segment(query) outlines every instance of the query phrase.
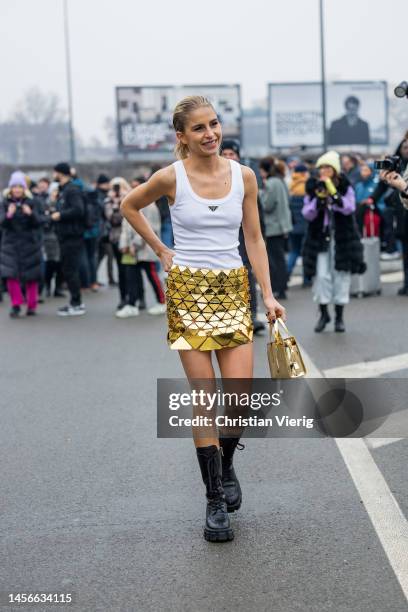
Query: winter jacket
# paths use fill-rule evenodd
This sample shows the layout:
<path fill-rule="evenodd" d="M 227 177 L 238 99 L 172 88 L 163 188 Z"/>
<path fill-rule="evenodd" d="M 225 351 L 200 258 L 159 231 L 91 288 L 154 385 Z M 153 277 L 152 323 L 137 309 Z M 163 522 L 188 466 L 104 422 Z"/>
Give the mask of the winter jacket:
<path fill-rule="evenodd" d="M 146 242 L 132 227 L 126 219 L 123 219 L 122 224 L 119 245 L 120 249 L 128 248 L 133 245 L 136 249 L 136 257 L 137 261 L 159 261 L 159 258 L 150 246 Z M 141 213 L 145 216 L 156 235 L 160 237 L 161 224 L 160 217 L 160 213 L 155 202 L 142 209 Z"/>
<path fill-rule="evenodd" d="M 15 278 L 23 282 L 32 281 L 39 281 L 41 277 L 41 251 L 42 247 L 41 234 L 41 226 L 44 221 L 41 204 L 35 199 L 26 195 L 18 202 L 14 201 L 9 193 L 0 204 L 0 226 L 2 230 L 2 236 L 0 252 L 0 277 L 5 278 Z M 7 218 L 7 212 L 11 203 L 16 204 L 17 209 L 12 217 Z M 32 215 L 26 215 L 21 208 L 23 204 L 29 205 L 32 211 Z"/>
<path fill-rule="evenodd" d="M 361 180 L 357 182 L 354 188 L 355 192 L 356 203 L 358 204 L 362 201 L 372 197 L 375 190 L 377 186 L 377 181 L 374 176 L 372 176 L 366 180 Z"/>
<path fill-rule="evenodd" d="M 292 218 L 293 230 L 292 228 L 291 234 L 300 235 L 304 235 L 306 232 L 307 224 L 305 219 L 302 213 L 304 202 L 304 197 L 300 196 L 290 196 L 290 207 Z"/>
<path fill-rule="evenodd" d="M 305 186 L 307 181 L 309 177 L 309 172 L 299 172 L 293 171 L 290 178 L 289 187 L 289 192 L 290 196 L 300 196 L 304 197 L 305 193 Z"/>
<path fill-rule="evenodd" d="M 260 192 L 261 203 L 264 211 L 265 231 L 266 237 L 288 234 L 292 229 L 291 213 L 289 207 L 289 201 L 288 190 L 284 180 L 277 177 L 270 177 L 265 182 L 265 186 Z"/>
<path fill-rule="evenodd" d="M 289 203 L 293 227 L 291 234 L 302 235 L 306 234 L 306 221 L 302 214 L 303 202 L 305 194 L 305 189 L 306 183 L 309 177 L 309 172 L 297 172 L 293 171 L 289 185 L 289 192 L 290 196 Z"/>
<path fill-rule="evenodd" d="M 56 207 L 57 211 L 62 215 L 56 226 L 58 235 L 61 240 L 68 238 L 79 237 L 83 235 L 85 230 L 85 219 L 84 221 L 85 211 L 84 200 L 80 188 L 71 181 L 61 186 L 60 185 Z"/>
<path fill-rule="evenodd" d="M 302 213 L 309 222 L 305 242 L 302 250 L 304 271 L 306 276 L 310 277 L 315 276 L 317 257 L 320 252 L 327 252 L 333 235 L 335 243 L 335 270 L 362 274 L 366 269 L 363 257 L 363 249 L 355 217 L 355 197 L 353 189 L 345 175 L 340 175 L 340 180 L 338 188 L 338 197 L 335 202 L 330 196 L 326 200 L 321 200 L 315 196 L 317 178 L 310 178 L 306 186 L 306 193 Z"/>
<path fill-rule="evenodd" d="M 55 204 L 49 200 L 43 200 L 43 208 L 45 219 L 43 227 L 43 242 L 45 257 L 45 261 L 60 261 L 60 247 L 56 227 L 58 223 L 51 220 L 51 214 L 56 211 Z"/>
<path fill-rule="evenodd" d="M 109 224 L 109 241 L 113 244 L 119 244 L 120 237 L 123 217 L 120 211 L 120 201 L 115 200 L 109 197 L 107 197 L 105 201 L 104 211 L 105 213 L 105 217 Z"/>

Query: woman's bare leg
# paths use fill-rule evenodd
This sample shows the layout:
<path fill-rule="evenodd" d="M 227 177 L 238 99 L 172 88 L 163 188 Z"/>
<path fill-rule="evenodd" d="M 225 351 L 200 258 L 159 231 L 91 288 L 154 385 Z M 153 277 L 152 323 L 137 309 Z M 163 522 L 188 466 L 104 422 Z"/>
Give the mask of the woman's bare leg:
<path fill-rule="evenodd" d="M 192 381 L 195 379 L 200 379 L 199 390 L 203 390 L 207 393 L 216 393 L 215 374 L 211 358 L 211 351 L 187 350 L 180 350 L 179 353 L 182 364 L 188 380 L 189 380 L 193 389 L 198 386 Z M 205 406 L 193 408 L 193 416 L 205 416 L 212 417 L 214 425 L 206 427 L 192 427 L 194 443 L 196 447 L 205 447 L 215 445 L 219 449 L 219 443 L 217 430 L 215 424 L 216 410 L 207 410 Z"/>
<path fill-rule="evenodd" d="M 238 378 L 251 379 L 253 376 L 253 343 L 251 342 L 232 348 L 226 348 L 215 351 L 221 373 L 222 378 Z"/>
<path fill-rule="evenodd" d="M 221 375 L 223 382 L 223 393 L 250 394 L 252 388 L 253 366 L 253 343 L 248 343 L 238 347 L 221 349 L 216 351 L 216 355 L 220 369 Z M 241 416 L 245 418 L 248 414 L 248 406 L 239 406 L 234 404 L 224 406 L 224 415 L 232 418 Z M 235 437 L 240 438 L 244 429 L 239 426 L 228 425 L 224 427 L 219 427 L 219 437 Z"/>

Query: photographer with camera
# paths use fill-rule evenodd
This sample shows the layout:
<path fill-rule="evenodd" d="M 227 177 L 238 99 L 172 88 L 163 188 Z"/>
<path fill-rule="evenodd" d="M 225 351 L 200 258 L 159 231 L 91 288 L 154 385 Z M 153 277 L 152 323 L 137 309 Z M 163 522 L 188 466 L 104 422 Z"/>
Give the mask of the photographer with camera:
<path fill-rule="evenodd" d="M 3 200 L 0 205 L 0 226 L 2 230 L 0 276 L 6 280 L 12 306 L 10 312 L 10 317 L 16 318 L 20 316 L 22 303 L 27 302 L 27 316 L 35 315 L 38 301 L 38 284 L 41 278 L 41 251 L 42 245 L 40 228 L 44 220 L 39 201 L 33 198 L 27 187 L 27 183 L 23 173 L 18 171 L 12 174 Z M 22 284 L 25 290 L 25 299 L 23 295 Z"/>
<path fill-rule="evenodd" d="M 375 168 L 380 171 L 380 179 L 382 181 L 373 196 L 374 201 L 380 192 L 390 187 L 395 191 L 391 195 L 385 198 L 387 205 L 393 208 L 397 223 L 396 232 L 396 236 L 401 242 L 402 246 L 404 279 L 403 285 L 398 291 L 398 295 L 403 296 L 408 296 L 408 140 L 406 137 L 397 150 L 398 154 L 375 162 Z"/>
<path fill-rule="evenodd" d="M 109 240 L 112 247 L 113 254 L 117 264 L 118 272 L 120 301 L 117 307 L 117 311 L 123 309 L 127 304 L 126 268 L 122 262 L 122 254 L 119 246 L 123 217 L 120 211 L 120 205 L 125 196 L 131 191 L 131 187 L 123 177 L 116 177 L 110 181 L 110 189 L 107 197 L 105 201 L 105 217 L 110 225 L 109 236 Z"/>
<path fill-rule="evenodd" d="M 356 207 L 354 190 L 345 175 L 341 173 L 340 158 L 337 152 L 329 151 L 320 157 L 317 162 L 318 176 L 310 178 L 306 184 L 306 194 L 302 214 L 309 223 L 303 250 L 303 262 L 305 276 L 314 277 L 313 290 L 314 301 L 319 304 L 320 317 L 315 327 L 315 332 L 322 332 L 331 319 L 328 309 L 330 302 L 335 304 L 335 332 L 345 332 L 343 316 L 344 307 L 349 301 L 351 273 L 364 273 L 366 267 L 363 260 L 363 250 L 354 215 Z"/>

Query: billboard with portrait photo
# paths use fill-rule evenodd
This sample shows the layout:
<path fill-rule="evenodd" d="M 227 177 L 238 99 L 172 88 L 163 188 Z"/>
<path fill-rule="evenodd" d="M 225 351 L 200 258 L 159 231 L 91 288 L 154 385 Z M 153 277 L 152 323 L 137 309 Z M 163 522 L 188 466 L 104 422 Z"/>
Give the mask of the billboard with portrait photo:
<path fill-rule="evenodd" d="M 375 145 L 388 145 L 387 90 L 387 84 L 383 81 L 368 81 L 366 82 L 333 82 L 328 85 L 326 94 L 327 106 L 327 138 L 329 146 L 350 145 L 360 145 L 364 146 Z"/>
<path fill-rule="evenodd" d="M 190 85 L 177 87 L 169 86 L 116 87 L 118 141 L 120 150 L 124 152 L 141 151 L 172 152 L 176 141 L 172 123 L 172 114 L 177 102 L 188 95 L 204 95 L 210 99 L 222 123 L 224 135 L 240 140 L 241 126 L 241 98 L 239 85 Z"/>
<path fill-rule="evenodd" d="M 387 84 L 383 81 L 335 82 L 326 84 L 326 125 L 328 145 L 332 147 L 358 145 L 365 147 L 372 145 L 386 145 L 388 141 L 388 121 Z M 319 82 L 309 83 L 283 83 L 269 84 L 269 141 L 271 147 L 285 148 L 296 147 L 323 147 L 323 122 L 321 86 Z"/>

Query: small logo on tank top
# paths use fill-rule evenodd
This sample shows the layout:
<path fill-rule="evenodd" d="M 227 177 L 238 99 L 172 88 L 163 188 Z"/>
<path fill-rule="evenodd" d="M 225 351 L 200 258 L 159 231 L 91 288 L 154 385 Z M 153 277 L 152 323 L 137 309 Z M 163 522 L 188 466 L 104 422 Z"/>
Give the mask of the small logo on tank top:
<path fill-rule="evenodd" d="M 208 206 L 209 209 L 213 212 L 219 207 L 217 206 Z"/>

